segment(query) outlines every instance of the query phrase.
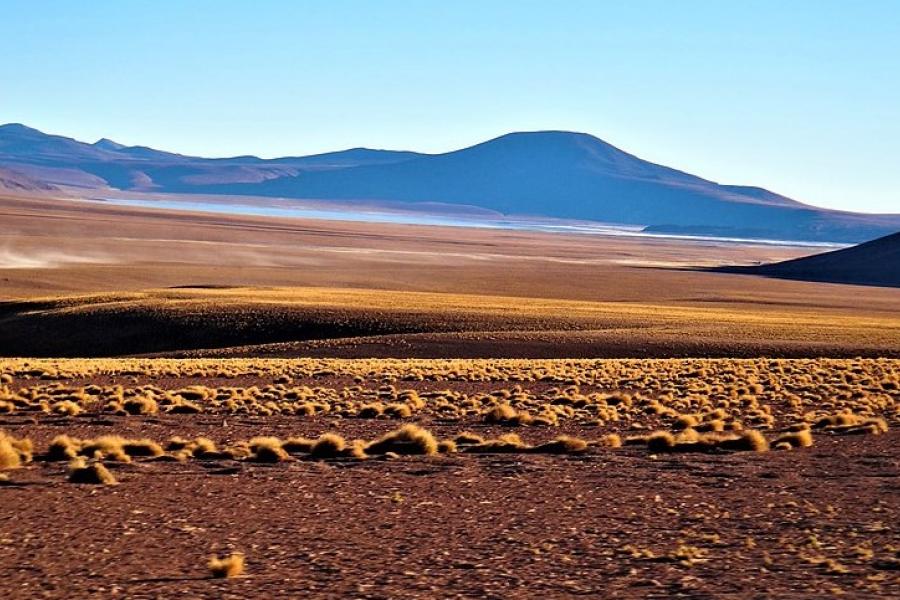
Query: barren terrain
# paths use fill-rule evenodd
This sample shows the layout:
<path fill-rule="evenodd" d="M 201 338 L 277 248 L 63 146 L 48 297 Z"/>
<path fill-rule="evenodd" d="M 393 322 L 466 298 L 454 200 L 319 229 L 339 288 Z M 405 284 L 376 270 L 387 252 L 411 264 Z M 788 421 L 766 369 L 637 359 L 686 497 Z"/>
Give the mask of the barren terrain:
<path fill-rule="evenodd" d="M 813 253 L 816 248 L 230 216 L 117 207 L 43 196 L 0 198 L 0 355 L 0 421 L 0 591 L 7 598 L 168 597 L 760 598 L 893 598 L 900 595 L 900 451 L 900 289 L 800 282 L 705 271 L 706 267 L 785 260 Z M 206 561 L 242 554 L 246 565 L 224 580 Z"/>
<path fill-rule="evenodd" d="M 9 197 L 0 201 L 4 229 L 0 233 L 0 353 L 9 356 L 104 356 L 205 350 L 202 355 L 492 357 L 793 356 L 897 356 L 900 351 L 900 290 L 774 280 L 759 277 L 698 271 L 696 267 L 767 262 L 813 253 L 815 248 L 478 229 L 247 217 L 128 208 L 66 200 Z"/>
<path fill-rule="evenodd" d="M 413 597 L 824 597 L 897 597 L 900 588 L 897 426 L 900 422 L 900 369 L 891 360 L 608 360 L 604 361 L 158 360 L 16 361 L 0 362 L 6 406 L 0 424 L 15 440 L 32 440 L 18 467 L 4 472 L 0 537 L 6 559 L 0 567 L 6 597 L 277 596 L 396 598 Z M 205 560 L 232 552 L 244 553 L 247 571 L 235 580 L 210 579 Z M 72 462 L 108 468 L 114 485 L 74 484 Z M 339 435 L 343 450 L 324 434 Z"/>

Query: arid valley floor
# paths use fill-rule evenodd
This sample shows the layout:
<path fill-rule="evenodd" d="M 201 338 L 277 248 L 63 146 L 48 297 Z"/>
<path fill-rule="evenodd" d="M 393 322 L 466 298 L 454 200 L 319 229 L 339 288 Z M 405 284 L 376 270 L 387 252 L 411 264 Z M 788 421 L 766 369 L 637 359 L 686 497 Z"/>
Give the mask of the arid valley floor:
<path fill-rule="evenodd" d="M 0 365 L 0 588 L 5 598 L 172 597 L 799 598 L 900 597 L 900 289 L 800 282 L 706 271 L 710 267 L 771 262 L 818 252 L 816 248 L 480 229 L 273 219 L 138 209 L 38 196 L 0 196 Z M 242 552 L 247 568 L 234 579 L 211 578 L 207 559 Z"/>

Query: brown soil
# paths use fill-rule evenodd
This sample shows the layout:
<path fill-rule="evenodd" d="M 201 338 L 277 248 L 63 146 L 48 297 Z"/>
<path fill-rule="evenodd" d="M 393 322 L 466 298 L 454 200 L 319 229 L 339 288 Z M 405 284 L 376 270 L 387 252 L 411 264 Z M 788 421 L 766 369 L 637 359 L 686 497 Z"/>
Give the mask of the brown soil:
<path fill-rule="evenodd" d="M 275 465 L 223 459 L 178 462 L 136 458 L 131 464 L 105 462 L 119 482 L 114 487 L 67 483 L 65 462 L 43 462 L 39 457 L 51 439 L 61 433 L 84 438 L 114 433 L 163 441 L 172 436 L 208 436 L 221 445 L 259 435 L 314 437 L 328 431 L 372 439 L 399 425 L 392 419 L 206 414 L 193 415 L 119 416 L 91 409 L 76 418 L 27 411 L 0 416 L 0 428 L 35 442 L 36 463 L 6 473 L 8 480 L 0 485 L 0 588 L 6 598 L 138 597 L 483 598 L 613 597 L 626 598 L 817 598 L 837 594 L 855 598 L 893 598 L 900 594 L 900 485 L 900 437 L 897 433 L 897 389 L 883 382 L 880 403 L 893 428 L 883 435 L 836 436 L 816 432 L 814 447 L 787 451 L 653 454 L 643 447 L 595 448 L 577 455 L 474 454 L 316 461 L 301 457 Z M 189 385 L 263 387 L 295 366 L 277 361 L 269 374 L 248 363 L 245 375 L 210 376 L 214 363 L 166 363 L 155 376 L 113 360 L 100 364 L 101 374 L 70 377 L 68 363 L 8 363 L 12 391 L 55 384 L 139 387 L 150 383 L 172 391 Z M 606 430 L 569 420 L 552 428 L 485 425 L 479 418 L 447 423 L 425 411 L 411 419 L 444 439 L 466 429 L 490 437 L 513 431 L 533 445 L 565 433 L 591 440 L 612 429 L 626 435 L 638 420 L 650 428 L 664 426 L 657 418 L 637 412 Z M 823 379 L 829 388 L 818 388 L 802 377 L 782 383 L 802 396 L 846 389 L 846 403 L 878 389 L 864 372 L 897 379 L 893 361 L 790 363 Z M 497 381 L 411 379 L 399 373 L 372 371 L 363 385 L 374 389 L 386 380 L 420 393 L 445 388 L 473 395 L 513 386 L 499 373 Z M 664 387 L 691 385 L 700 362 L 652 361 L 634 364 Z M 210 579 L 205 560 L 234 551 L 246 554 L 246 574 L 229 580 Z M 341 369 L 359 369 L 355 362 L 289 385 L 328 388 L 355 384 Z M 764 391 L 771 413 L 781 419 L 795 410 L 782 393 Z M 553 380 L 521 383 L 534 394 L 552 394 Z M 60 369 L 62 380 L 36 378 L 49 364 Z M 199 369 L 195 376 L 168 374 L 168 370 Z M 586 382 L 583 395 L 603 389 Z"/>
<path fill-rule="evenodd" d="M 818 598 L 839 592 L 855 598 L 898 597 L 900 582 L 886 547 L 898 544 L 898 435 L 842 442 L 777 455 L 681 456 L 652 459 L 632 450 L 573 458 L 505 456 L 395 460 L 352 464 L 297 463 L 289 466 L 180 465 L 167 462 L 116 470 L 121 485 L 98 489 L 64 483 L 52 470 L 13 477 L 16 483 L 0 488 L 4 509 L 0 524 L 4 553 L 1 584 L 7 598 L 58 597 L 349 597 L 382 598 L 447 597 L 534 598 L 583 596 L 637 598 L 653 597 Z M 246 577 L 225 581 L 209 579 L 204 565 L 208 555 L 235 549 L 247 553 Z M 700 548 L 704 556 L 689 566 L 670 556 L 680 545 Z M 879 558 L 863 561 L 853 547 L 871 542 Z M 847 569 L 842 573 L 814 560 L 828 556 Z M 646 548 L 659 558 L 633 556 Z"/>

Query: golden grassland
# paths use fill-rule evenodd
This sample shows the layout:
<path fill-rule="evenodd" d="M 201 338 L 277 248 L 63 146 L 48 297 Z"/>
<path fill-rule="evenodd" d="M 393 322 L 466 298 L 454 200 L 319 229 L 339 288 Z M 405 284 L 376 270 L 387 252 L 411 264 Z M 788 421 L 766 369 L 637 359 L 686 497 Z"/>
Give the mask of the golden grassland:
<path fill-rule="evenodd" d="M 0 353 L 12 356 L 113 356 L 168 353 L 191 356 L 191 350 L 214 356 L 308 356 L 313 355 L 386 356 L 568 356 L 716 356 L 895 356 L 900 350 L 900 313 L 882 310 L 813 309 L 801 306 L 746 303 L 717 306 L 691 304 L 588 301 L 458 294 L 326 288 L 239 288 L 235 289 L 173 289 L 126 293 L 33 299 L 0 304 Z"/>
<path fill-rule="evenodd" d="M 854 311 L 824 311 L 817 307 L 787 306 L 741 306 L 737 304 L 724 307 L 699 306 L 688 303 L 616 302 L 568 300 L 545 298 L 341 288 L 193 288 L 149 290 L 141 292 L 37 298 L 21 302 L 21 308 L 71 315 L 99 312 L 108 314 L 151 312 L 172 314 L 201 313 L 227 318 L 229 309 L 264 312 L 314 308 L 332 311 L 372 312 L 397 311 L 434 320 L 445 319 L 450 322 L 494 322 L 507 327 L 512 323 L 569 323 L 573 328 L 613 322 L 621 326 L 690 330 L 694 335 L 706 331 L 744 335 L 764 336 L 772 332 L 801 333 L 812 338 L 851 334 L 900 343 L 900 315 L 888 312 L 867 312 L 863 306 Z M 441 330 L 439 323 L 433 323 L 434 330 Z"/>
<path fill-rule="evenodd" d="M 0 466 L 14 469 L 34 460 L 71 462 L 70 481 L 115 483 L 103 463 L 128 463 L 137 460 L 226 460 L 275 463 L 306 459 L 362 460 L 405 455 L 491 454 L 502 453 L 572 454 L 610 452 L 622 446 L 643 446 L 649 453 L 769 451 L 809 447 L 818 436 L 879 435 L 900 422 L 900 361 L 884 359 L 809 359 L 507 360 L 173 359 L 14 359 L 0 362 L 0 415 L 76 423 L 104 415 L 121 419 L 212 416 L 290 417 L 296 419 L 327 419 L 334 430 L 310 439 L 298 435 L 281 439 L 263 431 L 251 438 L 220 445 L 210 438 L 130 439 L 115 434 L 83 439 L 62 433 L 37 452 L 31 441 L 6 432 L 0 438 Z M 344 439 L 340 424 L 379 421 L 397 422 L 394 430 L 371 439 Z M 544 441 L 527 443 L 514 431 L 487 437 L 467 430 L 477 425 L 539 432 Z M 459 428 L 456 434 L 439 439 L 428 424 Z M 577 426 L 581 436 L 553 433 L 554 428 Z"/>

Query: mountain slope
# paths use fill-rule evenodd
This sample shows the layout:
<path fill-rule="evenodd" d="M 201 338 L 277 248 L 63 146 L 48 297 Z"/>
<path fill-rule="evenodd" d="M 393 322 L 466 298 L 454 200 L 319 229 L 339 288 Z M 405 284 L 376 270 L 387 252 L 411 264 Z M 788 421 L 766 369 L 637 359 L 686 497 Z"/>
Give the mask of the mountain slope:
<path fill-rule="evenodd" d="M 417 153 L 362 149 L 355 149 L 304 157 L 290 157 L 268 160 L 252 156 L 212 159 L 165 152 L 142 146 L 127 146 L 105 138 L 90 145 L 64 136 L 49 135 L 21 124 L 0 125 L 0 166 L 6 166 L 31 177 L 53 184 L 86 188 L 111 187 L 120 189 L 191 193 L 200 185 L 243 183 L 257 183 L 268 179 L 293 176 L 305 170 L 323 170 L 371 164 L 383 164 L 417 157 Z"/>
<path fill-rule="evenodd" d="M 724 186 L 682 172 L 639 159 L 589 135 L 565 132 L 513 133 L 463 150 L 384 165 L 373 165 L 275 178 L 255 185 L 211 186 L 204 191 L 212 192 L 339 200 L 373 200 L 477 205 L 506 214 L 535 215 L 642 225 L 661 228 L 680 228 L 686 234 L 713 227 L 719 235 L 854 242 L 870 239 L 900 228 L 900 215 L 882 217 L 816 209 L 759 188 Z"/>
<path fill-rule="evenodd" d="M 19 172 L 4 168 L 0 168 L 0 190 L 14 192 L 37 192 L 52 191 L 57 188 L 47 183 L 32 178 Z"/>
<path fill-rule="evenodd" d="M 588 134 L 559 131 L 513 133 L 458 151 L 432 155 L 359 148 L 311 156 L 264 159 L 252 156 L 211 159 L 170 153 L 139 146 L 127 146 L 105 139 L 89 145 L 69 138 L 48 135 L 19 124 L 0 126 L 0 164 L 32 178 L 53 184 L 93 188 L 104 187 L 143 191 L 264 196 L 304 199 L 473 206 L 511 215 L 526 215 L 638 225 L 656 232 L 846 242 L 859 242 L 879 237 L 900 229 L 900 215 L 866 215 L 815 208 L 758 187 L 723 185 L 641 159 Z"/>
<path fill-rule="evenodd" d="M 731 272 L 749 273 L 780 278 L 821 282 L 844 283 L 890 287 L 900 287 L 900 232 L 852 247 L 788 261 L 753 267 L 738 267 L 726 269 Z"/>

